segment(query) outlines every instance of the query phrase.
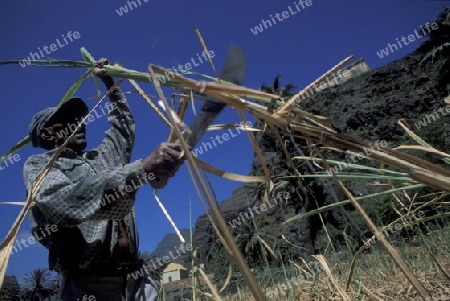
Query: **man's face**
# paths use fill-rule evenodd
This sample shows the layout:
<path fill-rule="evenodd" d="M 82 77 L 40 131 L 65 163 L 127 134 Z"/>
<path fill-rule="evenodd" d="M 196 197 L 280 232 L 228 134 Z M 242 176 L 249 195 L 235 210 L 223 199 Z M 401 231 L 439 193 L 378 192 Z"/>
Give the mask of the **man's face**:
<path fill-rule="evenodd" d="M 75 129 L 78 124 L 75 120 L 64 124 L 59 122 L 52 125 L 53 131 L 56 135 L 57 146 L 63 144 L 72 133 Z M 87 145 L 85 124 L 84 123 L 70 140 L 67 147 L 77 152 L 81 152 L 85 149 Z"/>
<path fill-rule="evenodd" d="M 76 118 L 67 118 L 66 120 L 62 120 L 65 118 L 59 118 L 50 125 L 43 129 L 41 136 L 44 139 L 49 141 L 53 139 L 55 146 L 59 146 L 63 144 L 73 132 L 76 128 L 79 122 Z M 85 124 L 82 124 L 74 136 L 72 137 L 67 145 L 67 147 L 78 153 L 82 152 L 87 146 L 86 133 Z"/>

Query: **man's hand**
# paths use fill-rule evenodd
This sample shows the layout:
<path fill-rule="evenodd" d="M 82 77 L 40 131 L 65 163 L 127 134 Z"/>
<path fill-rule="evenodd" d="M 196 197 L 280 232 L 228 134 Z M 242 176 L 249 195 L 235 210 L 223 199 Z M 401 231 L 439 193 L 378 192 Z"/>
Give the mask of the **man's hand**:
<path fill-rule="evenodd" d="M 94 63 L 94 75 L 96 76 L 106 85 L 107 89 L 110 89 L 114 84 L 114 79 L 110 76 L 106 74 L 106 70 L 102 67 L 105 65 L 109 65 L 109 60 L 105 58 L 102 58 Z"/>
<path fill-rule="evenodd" d="M 180 144 L 174 143 L 161 143 L 153 153 L 149 156 L 143 159 L 143 166 L 144 170 L 148 173 L 152 173 L 158 178 L 162 179 L 162 184 L 167 182 L 167 179 L 174 176 L 184 162 L 184 156 L 181 156 L 182 149 Z"/>

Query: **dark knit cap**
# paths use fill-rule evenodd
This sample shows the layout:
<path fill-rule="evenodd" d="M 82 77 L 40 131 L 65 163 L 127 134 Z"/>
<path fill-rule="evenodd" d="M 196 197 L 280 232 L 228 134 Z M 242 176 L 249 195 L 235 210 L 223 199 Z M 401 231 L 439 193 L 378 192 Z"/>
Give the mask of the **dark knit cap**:
<path fill-rule="evenodd" d="M 39 135 L 41 129 L 51 124 L 59 115 L 68 116 L 75 118 L 83 117 L 87 115 L 89 111 L 89 109 L 85 103 L 81 98 L 76 97 L 72 97 L 64 103 L 59 107 L 50 107 L 43 110 L 39 112 L 34 115 L 30 124 L 28 131 L 33 147 L 43 147 L 43 142 Z"/>

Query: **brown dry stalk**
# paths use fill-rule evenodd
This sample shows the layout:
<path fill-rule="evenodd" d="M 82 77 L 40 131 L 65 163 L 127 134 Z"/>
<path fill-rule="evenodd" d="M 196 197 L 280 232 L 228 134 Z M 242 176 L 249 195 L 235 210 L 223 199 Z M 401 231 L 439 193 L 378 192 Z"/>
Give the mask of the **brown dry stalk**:
<path fill-rule="evenodd" d="M 270 177 L 270 173 L 265 162 L 264 157 L 257 143 L 255 138 L 250 132 L 246 131 L 246 133 L 248 137 L 252 147 L 261 165 L 264 172 L 267 188 L 264 195 L 263 199 L 263 203 L 267 203 L 269 200 L 270 193 L 272 189 L 273 184 L 271 181 Z M 245 125 L 247 122 L 245 116 L 241 110 L 237 109 L 237 111 L 241 119 L 244 123 Z"/>
<path fill-rule="evenodd" d="M 207 49 L 206 43 L 205 43 L 203 38 L 198 28 L 194 27 L 194 30 L 196 34 L 199 39 L 200 43 L 202 46 L 206 54 L 207 54 L 208 60 L 217 78 L 219 78 L 217 71 L 211 57 L 210 58 L 208 47 Z"/>
<path fill-rule="evenodd" d="M 5 259 L 0 261 L 0 287 L 2 287 L 4 280 L 9 261 L 12 249 L 12 245 L 13 245 L 18 233 L 18 231 L 24 220 L 26 215 L 33 204 L 32 203 L 31 198 L 32 194 L 31 193 L 27 199 L 27 204 L 24 206 L 13 224 L 6 237 L 0 246 L 0 258 Z"/>
<path fill-rule="evenodd" d="M 229 172 L 216 168 L 205 162 L 195 157 L 193 157 L 198 167 L 208 172 L 216 175 L 223 178 L 234 181 L 250 183 L 255 182 L 255 183 L 260 182 L 265 182 L 266 178 L 262 176 L 247 176 Z"/>
<path fill-rule="evenodd" d="M 351 301 L 351 299 L 349 295 L 343 290 L 339 284 L 339 283 L 333 275 L 324 256 L 322 255 L 313 255 L 322 266 L 328 277 L 331 281 L 344 301 Z"/>
<path fill-rule="evenodd" d="M 129 82 L 135 87 L 138 92 L 147 102 L 151 107 L 165 123 L 169 126 L 170 126 L 170 122 L 167 119 L 154 103 L 151 100 L 148 96 L 136 82 L 135 80 L 129 79 Z"/>
<path fill-rule="evenodd" d="M 177 110 L 176 115 L 179 120 L 183 120 L 187 109 L 188 104 L 188 100 L 186 96 L 182 96 L 180 101 L 180 105 Z M 174 142 L 176 140 L 173 129 L 171 127 L 171 129 L 168 140 L 166 141 L 170 142 Z M 175 96 L 172 96 L 173 103 L 174 101 Z M 170 122 L 169 125 L 170 127 Z"/>
<path fill-rule="evenodd" d="M 359 282 L 355 280 L 353 280 L 353 281 L 357 287 L 361 287 L 362 291 L 365 293 L 371 298 L 376 301 L 384 301 L 378 297 L 367 288 L 366 288 L 362 282 Z"/>
<path fill-rule="evenodd" d="M 194 271 L 198 270 L 203 278 L 205 282 L 211 289 L 213 295 L 216 299 L 217 300 L 221 301 L 222 300 L 219 295 L 215 286 L 211 283 L 209 279 L 205 273 L 202 268 L 198 268 L 196 267 L 195 266 Z"/>
<path fill-rule="evenodd" d="M 233 271 L 232 265 L 230 264 L 228 269 L 228 273 L 226 278 L 222 287 L 219 291 L 220 292 L 222 292 L 228 285 L 232 277 Z"/>
<path fill-rule="evenodd" d="M 221 235 L 217 225 L 206 206 L 205 202 L 202 196 L 197 182 L 193 181 L 194 188 L 196 192 L 199 197 L 200 202 L 210 222 L 220 241 L 224 246 L 227 251 L 227 252 L 231 253 L 231 251 L 222 235 Z M 194 177 L 192 168 L 190 164 L 187 165 L 188 168 L 188 172 L 192 180 Z"/>
<path fill-rule="evenodd" d="M 282 115 L 288 113 L 292 106 L 296 106 L 300 104 L 303 100 L 307 98 L 308 97 L 303 97 L 303 99 L 300 99 L 301 95 L 302 96 L 315 85 L 318 85 L 326 80 L 326 77 L 330 75 L 332 73 L 340 69 L 341 67 L 354 58 L 354 57 L 355 56 L 351 55 L 333 67 L 328 71 L 300 92 L 298 93 L 289 100 L 285 105 L 281 107 L 276 111 L 275 111 L 274 115 L 282 116 Z"/>
<path fill-rule="evenodd" d="M 181 133 L 179 129 L 176 125 L 175 120 L 171 114 L 168 114 L 175 133 L 184 149 L 186 158 L 192 166 L 196 179 L 192 179 L 192 181 L 198 181 L 205 197 L 217 222 L 219 228 L 231 252 L 229 253 L 230 259 L 232 259 L 242 274 L 255 298 L 260 301 L 267 301 L 267 299 L 248 266 L 235 241 L 228 228 L 224 218 L 217 205 L 213 200 L 202 177 L 192 154 L 190 153 L 188 145 Z M 167 101 L 161 89 L 158 81 L 153 71 L 153 66 L 149 66 L 149 72 L 159 95 L 167 110 L 169 107 Z"/>
<path fill-rule="evenodd" d="M 259 97 L 273 99 L 279 99 L 279 96 L 236 85 L 232 84 L 227 84 L 212 82 L 201 82 L 188 78 L 182 76 L 164 68 L 156 65 L 152 65 L 153 70 L 157 73 L 162 74 L 174 81 L 180 83 L 194 91 L 198 91 L 201 93 L 209 94 L 213 93 L 220 94 L 220 93 L 252 97 Z"/>
<path fill-rule="evenodd" d="M 385 249 L 410 282 L 416 289 L 425 300 L 429 295 L 419 280 L 417 279 L 401 256 L 395 248 L 389 243 L 381 232 L 379 232 L 376 226 L 359 203 L 341 181 L 336 179 L 339 185 L 350 200 L 352 204 L 359 213 L 364 221 L 375 236 L 377 237 L 381 244 Z M 334 171 L 332 171 L 334 179 L 335 177 Z"/>

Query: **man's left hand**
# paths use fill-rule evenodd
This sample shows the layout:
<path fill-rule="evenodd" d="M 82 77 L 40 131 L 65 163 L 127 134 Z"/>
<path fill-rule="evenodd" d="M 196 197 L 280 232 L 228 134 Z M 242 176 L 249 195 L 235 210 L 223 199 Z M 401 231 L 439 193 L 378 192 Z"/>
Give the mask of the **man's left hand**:
<path fill-rule="evenodd" d="M 105 69 L 102 67 L 105 65 L 109 65 L 109 60 L 105 58 L 102 58 L 94 63 L 94 75 L 98 77 L 107 87 L 108 89 L 112 86 L 114 85 L 114 80 L 111 76 L 107 74 Z"/>

